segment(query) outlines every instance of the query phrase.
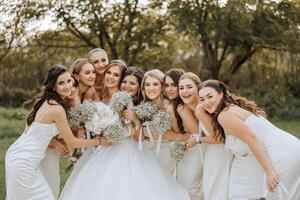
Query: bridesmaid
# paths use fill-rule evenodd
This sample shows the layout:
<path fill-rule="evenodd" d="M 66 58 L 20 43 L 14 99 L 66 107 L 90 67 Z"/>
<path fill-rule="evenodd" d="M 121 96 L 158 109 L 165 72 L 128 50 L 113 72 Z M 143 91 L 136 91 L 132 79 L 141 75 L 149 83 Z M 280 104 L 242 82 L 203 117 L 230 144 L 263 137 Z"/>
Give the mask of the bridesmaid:
<path fill-rule="evenodd" d="M 86 94 L 89 89 L 93 89 L 89 92 L 94 91 L 94 86 L 96 78 L 96 71 L 94 66 L 90 63 L 88 59 L 78 59 L 73 62 L 73 63 L 70 68 L 70 72 L 72 76 L 75 80 L 75 91 L 72 99 L 69 99 L 69 100 L 68 104 L 72 107 L 76 107 L 81 104 L 84 100 L 95 100 L 94 95 L 95 97 L 95 94 L 89 93 L 88 95 Z"/>
<path fill-rule="evenodd" d="M 167 135 L 168 133 L 165 134 L 169 140 L 186 141 L 191 135 L 191 133 L 199 133 L 197 119 L 196 119 L 192 110 L 188 106 L 184 104 L 179 96 L 178 85 L 180 77 L 184 74 L 184 70 L 175 68 L 170 70 L 166 72 L 164 82 L 164 92 L 166 96 L 169 100 L 172 107 L 171 111 L 173 118 L 173 124 L 172 129 L 176 134 Z M 202 162 L 201 155 L 197 146 L 189 149 L 186 153 L 183 160 L 177 163 L 176 164 L 176 177 L 177 181 L 185 187 L 189 192 L 191 200 L 199 200 L 201 197 L 201 190 L 202 168 Z"/>
<path fill-rule="evenodd" d="M 41 161 L 40 165 L 40 169 L 46 180 L 52 191 L 53 192 L 56 199 L 58 198 L 60 185 L 60 156 L 65 156 L 69 155 L 69 150 L 66 145 L 64 141 L 60 138 L 56 137 L 54 137 L 50 142 L 47 149 L 45 154 L 45 158 Z M 71 95 L 66 98 L 67 99 L 66 101 L 73 98 L 75 90 L 75 81 L 72 77 L 71 91 Z"/>
<path fill-rule="evenodd" d="M 143 98 L 141 92 L 141 85 L 144 74 L 143 70 L 137 67 L 130 67 L 124 72 L 124 77 L 121 84 L 121 90 L 124 91 L 128 92 L 131 96 L 132 97 L 134 106 L 135 106 L 139 105 Z M 138 140 L 138 136 L 141 126 L 141 122 L 133 110 L 129 108 L 128 108 L 122 112 L 121 115 L 124 118 L 133 122 L 135 127 L 131 127 L 132 129 L 134 128 L 134 131 L 132 131 L 132 134 L 136 140 Z"/>
<path fill-rule="evenodd" d="M 142 83 L 142 89 L 144 100 L 145 102 L 150 101 L 151 101 L 157 105 L 159 109 L 165 109 L 169 112 L 171 110 L 171 106 L 167 99 L 164 98 L 163 90 L 163 86 L 164 74 L 163 72 L 157 69 L 152 69 L 154 70 L 147 71 L 144 76 Z M 171 141 L 164 138 L 163 139 L 161 143 L 158 159 L 158 160 L 161 166 L 167 170 L 170 174 L 174 175 L 175 171 L 175 167 L 176 165 L 175 161 L 171 158 L 169 154 L 169 150 L 171 143 Z M 146 142 L 149 147 L 153 145 L 149 143 L 151 142 Z M 156 137 L 154 143 L 157 144 L 157 139 Z M 148 133 L 144 132 L 146 136 Z"/>
<path fill-rule="evenodd" d="M 96 75 L 95 88 L 97 92 L 98 98 L 101 96 L 100 92 L 103 85 L 104 73 L 107 68 L 109 61 L 106 51 L 100 48 L 96 48 L 94 49 L 93 49 L 89 52 L 87 57 L 88 57 L 89 62 L 95 67 Z M 94 98 L 96 98 L 95 96 Z M 93 95 L 93 92 L 92 93 Z"/>
<path fill-rule="evenodd" d="M 104 74 L 103 87 L 101 90 L 100 95 L 101 93 L 100 99 L 102 102 L 108 104 L 113 94 L 119 91 L 120 91 L 121 82 L 124 76 L 124 74 L 126 70 L 128 67 L 126 62 L 122 60 L 112 60 L 108 66 Z"/>
<path fill-rule="evenodd" d="M 256 186 L 262 186 L 261 179 L 252 180 L 255 175 L 260 173 L 262 167 L 266 177 L 266 186 L 269 191 L 276 191 L 266 195 L 268 199 L 287 199 L 289 200 L 300 199 L 300 158 L 299 154 L 300 148 L 300 142 L 297 138 L 286 132 L 276 127 L 265 118 L 265 113 L 262 109 L 258 108 L 254 102 L 250 101 L 245 98 L 229 93 L 226 85 L 218 80 L 208 80 L 201 84 L 199 93 L 201 106 L 212 116 L 212 120 L 215 131 L 217 133 L 216 138 L 221 138 L 225 142 L 225 146 L 232 151 L 235 156 L 233 160 L 230 176 L 229 189 L 229 199 L 253 199 L 262 197 L 261 189 Z M 249 166 L 249 161 L 251 164 L 254 157 L 258 161 L 259 166 L 253 164 Z M 254 188 L 258 189 L 254 194 Z"/>
<path fill-rule="evenodd" d="M 223 144 L 219 144 L 222 142 L 217 140 L 212 137 L 214 134 L 211 122 L 209 116 L 204 114 L 199 121 L 199 129 L 205 133 L 206 137 L 200 137 L 199 138 L 200 134 L 193 136 L 197 138 L 199 143 L 206 143 L 198 145 L 203 151 L 199 153 L 203 156 L 202 163 L 203 169 L 202 182 L 202 186 L 204 197 L 204 199 L 210 200 L 214 200 L 223 199 L 228 196 L 228 186 L 229 174 L 232 156 L 229 152 L 225 150 Z M 179 84 L 179 94 L 185 105 L 189 107 L 191 110 L 195 111 L 195 115 L 199 116 L 199 110 L 196 108 L 199 103 L 198 89 L 201 82 L 200 78 L 195 74 L 191 72 L 187 72 L 180 77 Z"/>
<path fill-rule="evenodd" d="M 74 137 L 68 124 L 64 100 L 71 94 L 71 88 L 72 80 L 70 74 L 64 66 L 56 65 L 49 69 L 43 84 L 40 94 L 39 94 L 30 101 L 35 102 L 32 110 L 27 118 L 27 126 L 24 132 L 10 147 L 6 153 L 5 159 L 6 177 L 6 183 L 7 199 L 37 199 L 35 198 L 54 200 L 55 197 L 39 168 L 40 164 L 44 157 L 50 140 L 59 133 L 64 139 L 69 147 L 86 147 L 90 146 L 101 145 L 102 139 L 97 138 L 89 140 L 81 139 Z"/>

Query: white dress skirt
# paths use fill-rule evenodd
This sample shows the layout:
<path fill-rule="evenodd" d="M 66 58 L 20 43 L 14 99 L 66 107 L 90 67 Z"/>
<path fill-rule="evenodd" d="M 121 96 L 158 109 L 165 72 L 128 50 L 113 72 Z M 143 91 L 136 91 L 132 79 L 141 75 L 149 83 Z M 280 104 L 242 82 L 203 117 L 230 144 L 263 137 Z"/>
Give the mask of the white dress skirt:
<path fill-rule="evenodd" d="M 49 185 L 40 169 L 41 162 L 45 157 L 45 153 L 49 144 L 50 140 L 58 134 L 58 130 L 55 123 L 51 123 L 49 124 L 45 123 L 33 122 L 29 128 L 26 134 L 21 135 L 10 147 L 6 153 L 5 159 L 6 177 L 6 200 L 52 200 L 56 199 Z"/>
<path fill-rule="evenodd" d="M 89 157 L 81 168 L 79 173 L 73 178 L 72 182 L 64 187 L 60 200 L 72 200 L 76 199 L 95 200 L 186 200 L 190 199 L 187 191 L 175 181 L 175 180 L 165 169 L 161 168 L 153 153 L 144 148 L 143 151 L 139 151 L 137 143 L 128 138 L 119 144 L 108 147 L 97 147 L 96 149 Z"/>
<path fill-rule="evenodd" d="M 264 173 L 258 162 L 252 154 L 247 144 L 246 144 L 237 138 L 231 135 L 226 135 L 226 147 L 232 151 L 235 156 L 233 162 L 230 176 L 229 191 L 230 191 L 229 195 L 230 199 L 254 199 L 264 196 L 268 199 L 291 200 L 300 199 L 300 158 L 299 154 L 300 150 L 300 140 L 275 126 L 266 119 L 260 116 L 257 116 L 253 114 L 248 117 L 245 121 L 246 124 L 256 136 L 261 144 L 263 145 L 266 150 L 273 167 L 279 178 L 280 182 L 274 193 L 268 193 L 266 189 L 266 181 L 263 175 Z"/>
<path fill-rule="evenodd" d="M 47 149 L 46 152 L 45 157 L 41 162 L 39 167 L 46 180 L 52 191 L 56 199 L 58 198 L 60 186 L 60 157 L 56 149 Z"/>
<path fill-rule="evenodd" d="M 214 200 L 227 199 L 228 195 L 228 191 L 229 177 L 230 170 L 233 156 L 231 152 L 225 149 L 223 144 L 202 144 L 203 152 L 203 179 L 202 177 L 203 185 L 204 200 Z M 201 130 L 208 136 L 210 135 L 203 123 L 199 121 L 199 130 Z"/>
<path fill-rule="evenodd" d="M 202 146 L 200 145 L 195 145 L 195 146 L 191 148 L 186 151 L 183 159 L 177 163 L 176 170 L 176 180 L 187 189 L 190 195 L 191 199 L 192 200 L 202 200 L 203 198 L 202 181 L 203 161 L 203 157 Z"/>

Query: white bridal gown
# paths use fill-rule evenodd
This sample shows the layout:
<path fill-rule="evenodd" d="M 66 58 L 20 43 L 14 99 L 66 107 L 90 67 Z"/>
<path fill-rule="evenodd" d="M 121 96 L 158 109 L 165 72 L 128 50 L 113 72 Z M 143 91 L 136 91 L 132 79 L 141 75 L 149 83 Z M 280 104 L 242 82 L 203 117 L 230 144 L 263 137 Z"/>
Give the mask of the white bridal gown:
<path fill-rule="evenodd" d="M 248 145 L 232 135 L 226 135 L 226 139 L 225 146 L 232 151 L 235 156 L 233 160 L 230 176 L 229 189 L 229 199 L 254 199 L 259 198 L 266 194 L 266 198 L 269 199 L 293 200 L 300 199 L 300 158 L 299 154 L 300 150 L 300 140 L 275 126 L 263 117 L 252 114 L 245 121 L 246 124 L 256 136 L 266 150 L 270 160 L 279 178 L 280 183 L 276 189 L 275 193 L 266 193 L 266 182 L 262 168 L 249 149 Z"/>
<path fill-rule="evenodd" d="M 188 200 L 190 199 L 187 191 L 175 181 L 175 179 L 165 170 L 161 168 L 153 153 L 148 151 L 146 147 L 143 151 L 139 151 L 137 142 L 129 138 L 125 138 L 121 143 L 108 147 L 104 147 L 98 146 L 84 163 L 81 167 L 80 172 L 73 176 L 71 181 L 65 186 L 59 200 L 74 200 L 78 199 L 91 200 Z"/>
<path fill-rule="evenodd" d="M 33 122 L 26 133 L 21 135 L 10 147 L 7 152 L 5 158 L 6 178 L 7 200 L 54 200 L 55 198 L 53 193 L 47 182 L 40 169 L 39 169 L 41 161 L 44 159 L 46 150 L 51 139 L 58 134 L 58 130 L 55 123 L 45 123 Z"/>

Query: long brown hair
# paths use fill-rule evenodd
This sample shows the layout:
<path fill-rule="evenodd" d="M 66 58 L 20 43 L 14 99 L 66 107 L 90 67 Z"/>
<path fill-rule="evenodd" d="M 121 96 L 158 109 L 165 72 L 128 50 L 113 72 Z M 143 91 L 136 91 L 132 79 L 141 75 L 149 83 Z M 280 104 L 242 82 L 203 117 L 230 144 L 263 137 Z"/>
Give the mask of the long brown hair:
<path fill-rule="evenodd" d="M 237 105 L 242 108 L 251 112 L 256 115 L 259 115 L 266 116 L 266 115 L 265 111 L 261 108 L 258 107 L 254 101 L 251 101 L 244 97 L 238 96 L 229 92 L 227 87 L 223 82 L 216 80 L 207 80 L 200 84 L 200 86 L 199 91 L 203 88 L 208 87 L 215 89 L 218 93 L 223 93 L 223 97 L 220 102 L 215 112 L 211 114 L 213 119 L 212 118 L 212 123 L 214 130 L 216 134 L 214 137 L 219 140 L 225 142 L 226 137 L 225 134 L 224 130 L 220 124 L 219 125 L 218 118 L 219 114 L 224 110 L 229 108 L 230 105 Z"/>
<path fill-rule="evenodd" d="M 138 105 L 143 99 L 143 97 L 141 93 L 141 88 L 142 80 L 144 75 L 144 71 L 141 68 L 137 67 L 129 67 L 125 72 L 123 78 L 121 82 L 126 78 L 124 77 L 131 75 L 135 77 L 136 77 L 136 78 L 138 82 L 139 88 L 136 95 L 133 97 L 133 101 L 134 105 Z"/>
<path fill-rule="evenodd" d="M 66 68 L 62 65 L 56 65 L 52 66 L 48 71 L 46 75 L 45 79 L 42 85 L 40 93 L 35 96 L 31 99 L 25 102 L 25 104 L 29 104 L 34 103 L 32 111 L 28 114 L 27 119 L 27 125 L 30 126 L 33 122 L 35 120 L 36 114 L 37 112 L 46 100 L 48 104 L 53 105 L 55 105 L 50 103 L 50 100 L 54 100 L 66 110 L 66 106 L 65 102 L 58 94 L 54 89 L 57 81 L 58 77 L 64 73 L 68 72 L 67 68 Z"/>
<path fill-rule="evenodd" d="M 185 72 L 183 69 L 178 68 L 174 68 L 169 70 L 165 73 L 163 88 L 164 93 L 165 91 L 165 81 L 167 76 L 169 76 L 173 81 L 177 88 L 178 91 L 178 84 L 181 77 Z M 179 95 L 178 93 L 178 95 L 173 101 L 172 99 L 174 114 L 175 112 L 175 116 L 178 126 L 179 130 L 182 132 L 184 132 L 184 129 L 183 122 L 177 110 L 177 107 L 184 104 L 183 103 L 183 102 Z M 166 93 L 165 96 L 167 96 Z"/>

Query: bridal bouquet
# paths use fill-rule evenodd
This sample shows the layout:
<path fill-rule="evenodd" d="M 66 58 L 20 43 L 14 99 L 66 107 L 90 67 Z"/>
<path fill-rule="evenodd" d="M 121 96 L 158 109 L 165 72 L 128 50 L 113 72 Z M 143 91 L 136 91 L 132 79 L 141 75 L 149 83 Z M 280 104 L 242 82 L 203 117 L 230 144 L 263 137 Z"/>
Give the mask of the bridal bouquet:
<path fill-rule="evenodd" d="M 178 162 L 182 160 L 184 156 L 186 150 L 186 146 L 184 142 L 174 142 L 170 147 L 169 154 L 172 159 Z"/>
<path fill-rule="evenodd" d="M 110 141 L 114 144 L 120 143 L 125 136 L 126 138 L 126 132 L 122 125 L 121 125 L 118 114 L 115 113 L 111 108 L 111 107 L 106 105 L 102 103 L 97 103 L 96 106 L 96 110 L 97 110 L 93 115 L 91 119 L 91 120 L 86 122 L 85 127 L 88 130 L 93 133 L 94 136 L 98 135 L 99 136 L 104 136 Z"/>
<path fill-rule="evenodd" d="M 71 111 L 68 115 L 68 121 L 71 128 L 76 128 L 83 127 L 88 121 L 92 120 L 92 118 L 94 114 L 97 110 L 95 102 L 90 101 L 86 101 Z"/>
<path fill-rule="evenodd" d="M 133 103 L 132 98 L 128 92 L 118 92 L 114 94 L 111 99 L 110 105 L 113 111 L 119 114 L 119 113 L 128 108 L 132 108 L 133 107 Z"/>

